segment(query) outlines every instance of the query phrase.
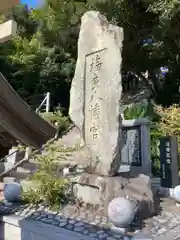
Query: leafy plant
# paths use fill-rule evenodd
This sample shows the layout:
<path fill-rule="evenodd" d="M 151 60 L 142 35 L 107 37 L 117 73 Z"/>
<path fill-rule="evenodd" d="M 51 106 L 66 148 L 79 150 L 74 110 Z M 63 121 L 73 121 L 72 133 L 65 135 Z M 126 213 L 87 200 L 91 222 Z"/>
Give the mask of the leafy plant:
<path fill-rule="evenodd" d="M 62 115 L 62 114 L 58 109 L 58 111 L 46 113 L 47 112 L 43 113 L 40 113 L 40 116 L 48 122 L 57 128 L 59 128 L 61 132 L 66 130 L 68 127 L 70 122 L 68 117 Z"/>
<path fill-rule="evenodd" d="M 30 179 L 34 184 L 34 188 L 32 189 L 28 189 L 28 191 L 24 192 L 23 196 L 23 200 L 36 204 L 42 202 L 49 205 L 49 206 L 59 208 L 61 204 L 65 203 L 68 199 L 69 194 L 68 193 L 69 187 L 69 183 L 67 179 L 66 179 L 62 176 L 60 176 L 60 166 L 56 160 L 55 156 L 51 153 L 52 154 L 44 155 L 36 155 L 34 159 L 34 161 L 37 165 L 37 172 L 34 173 L 30 178 Z"/>
<path fill-rule="evenodd" d="M 160 106 L 158 107 L 156 107 L 156 112 L 161 116 L 160 127 L 164 135 L 171 136 L 176 136 L 178 139 L 179 144 L 180 142 L 180 106 L 176 105 L 173 105 L 168 108 L 164 108 Z"/>
<path fill-rule="evenodd" d="M 71 181 L 62 175 L 62 171 L 65 166 L 73 167 L 77 166 L 77 162 L 72 161 L 72 156 L 73 152 L 77 152 L 85 146 L 78 146 L 76 145 L 71 147 L 67 147 L 59 145 L 58 141 L 56 142 L 49 141 L 44 148 L 44 154 L 31 155 L 31 161 L 36 164 L 37 170 L 29 179 L 32 184 L 32 188 L 28 188 L 23 195 L 23 200 L 32 203 L 36 204 L 42 202 L 48 205 L 49 207 L 57 209 L 63 204 L 69 201 L 73 201 L 74 198 L 71 192 Z M 70 159 L 67 158 L 70 156 Z"/>
<path fill-rule="evenodd" d="M 162 135 L 162 133 L 159 127 L 158 123 L 152 123 L 151 126 L 150 134 L 151 136 L 151 152 L 152 168 L 152 175 L 155 176 L 160 176 L 160 138 Z"/>
<path fill-rule="evenodd" d="M 177 137 L 178 145 L 178 150 L 180 154 L 180 106 L 175 104 L 167 108 L 163 108 L 162 106 L 156 107 L 156 111 L 161 117 L 160 123 L 159 126 L 160 131 L 166 136 L 175 136 Z M 179 169 L 180 167 L 180 161 L 179 163 Z"/>
<path fill-rule="evenodd" d="M 140 102 L 142 103 L 137 103 L 126 106 L 126 107 L 124 111 L 124 118 L 127 120 L 133 119 L 146 118 L 152 121 L 155 119 L 157 120 L 158 117 L 156 112 L 154 111 L 154 107 L 152 103 L 148 102 Z"/>

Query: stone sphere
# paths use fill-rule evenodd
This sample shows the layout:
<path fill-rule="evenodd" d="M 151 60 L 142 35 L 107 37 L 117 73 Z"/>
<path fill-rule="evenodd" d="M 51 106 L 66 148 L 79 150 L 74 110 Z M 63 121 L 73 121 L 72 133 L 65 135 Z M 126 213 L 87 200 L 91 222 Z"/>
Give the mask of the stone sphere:
<path fill-rule="evenodd" d="M 119 197 L 114 199 L 109 203 L 108 210 L 108 216 L 111 222 L 117 227 L 123 228 L 127 227 L 131 224 L 134 219 L 135 215 L 135 211 L 132 204 L 130 200 L 127 199 L 122 197 Z"/>
<path fill-rule="evenodd" d="M 173 198 L 178 202 L 180 202 L 180 185 L 179 185 L 175 187 L 173 193 Z"/>
<path fill-rule="evenodd" d="M 8 183 L 10 184 L 5 184 L 4 189 L 4 199 L 5 197 L 6 201 L 11 202 L 16 202 L 20 200 L 21 198 L 22 189 L 20 184 L 16 183 Z"/>

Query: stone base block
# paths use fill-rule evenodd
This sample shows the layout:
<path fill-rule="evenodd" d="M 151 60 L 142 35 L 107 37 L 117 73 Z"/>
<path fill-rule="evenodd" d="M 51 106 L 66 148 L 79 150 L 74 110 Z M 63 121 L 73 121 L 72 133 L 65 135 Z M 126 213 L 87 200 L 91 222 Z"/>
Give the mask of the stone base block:
<path fill-rule="evenodd" d="M 136 212 L 142 212 L 145 218 L 155 213 L 155 210 L 153 194 L 151 189 L 151 185 L 150 178 L 142 174 L 135 178 L 128 179 L 120 176 L 112 177 L 103 177 L 96 175 L 84 173 L 76 179 L 73 183 L 73 193 L 76 197 L 80 199 L 85 203 L 103 206 L 105 210 L 108 208 L 109 202 L 113 199 L 117 197 L 125 197 L 133 201 Z"/>

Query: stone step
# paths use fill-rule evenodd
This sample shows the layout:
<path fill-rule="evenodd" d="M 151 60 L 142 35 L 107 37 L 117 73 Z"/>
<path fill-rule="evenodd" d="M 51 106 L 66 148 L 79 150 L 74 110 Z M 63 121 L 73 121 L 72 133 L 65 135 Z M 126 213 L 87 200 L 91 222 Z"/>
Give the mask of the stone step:
<path fill-rule="evenodd" d="M 30 174 L 21 172 L 12 171 L 9 175 L 8 177 L 4 177 L 3 180 L 4 183 L 18 182 L 18 183 L 22 180 L 27 178 L 31 175 Z"/>
<path fill-rule="evenodd" d="M 5 163 L 4 162 L 0 162 L 0 173 L 4 172 L 5 170 Z"/>
<path fill-rule="evenodd" d="M 3 181 L 5 184 L 16 182 L 18 182 L 19 184 L 20 180 L 18 180 L 14 177 L 5 177 L 4 176 Z"/>
<path fill-rule="evenodd" d="M 17 170 L 19 172 L 31 173 L 35 172 L 36 168 L 36 165 L 33 163 L 30 162 L 26 162 L 21 165 L 23 166 L 18 167 Z M 4 172 L 7 167 L 9 166 L 10 169 L 11 165 L 7 163 L 0 162 L 0 173 Z"/>
<path fill-rule="evenodd" d="M 27 162 L 23 163 L 22 167 L 26 169 L 28 169 L 32 171 L 35 171 L 37 167 L 35 163 L 31 162 Z"/>
<path fill-rule="evenodd" d="M 37 169 L 33 169 L 25 168 L 24 166 L 22 167 L 18 167 L 16 170 L 16 172 L 21 173 L 33 174 L 36 170 Z"/>

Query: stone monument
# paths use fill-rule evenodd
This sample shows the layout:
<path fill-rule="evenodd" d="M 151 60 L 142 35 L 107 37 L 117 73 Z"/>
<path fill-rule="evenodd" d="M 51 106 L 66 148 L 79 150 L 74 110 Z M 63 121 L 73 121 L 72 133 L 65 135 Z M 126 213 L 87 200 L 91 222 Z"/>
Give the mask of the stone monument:
<path fill-rule="evenodd" d="M 179 180 L 178 161 L 178 147 L 177 138 L 174 136 L 165 136 L 160 138 L 160 164 L 161 182 L 161 186 L 164 187 L 169 188 L 173 188 L 179 185 Z"/>
<path fill-rule="evenodd" d="M 78 43 L 78 56 L 74 78 L 72 82 L 69 114 L 72 120 L 79 129 L 85 142 L 89 149 L 92 157 L 91 165 L 93 172 L 102 175 L 116 175 L 120 165 L 121 133 L 121 112 L 120 103 L 122 91 L 121 78 L 121 67 L 122 59 L 121 55 L 123 38 L 123 29 L 114 25 L 109 24 L 105 18 L 98 12 L 94 11 L 88 11 L 82 18 L 81 28 Z"/>
<path fill-rule="evenodd" d="M 81 26 L 78 43 L 78 57 L 76 65 L 75 75 L 72 84 L 70 95 L 70 105 L 69 114 L 76 127 L 75 130 L 79 129 L 79 133 L 83 139 L 85 148 L 88 149 L 88 153 L 89 157 L 84 159 L 86 166 L 83 173 L 79 174 L 74 180 L 72 189 L 77 197 L 82 199 L 82 201 L 94 205 L 102 205 L 104 210 L 107 210 L 110 202 L 115 198 L 122 197 L 137 202 L 132 206 L 140 206 L 139 201 L 145 210 L 149 209 L 151 213 L 154 211 L 153 198 L 151 190 L 149 175 L 137 174 L 134 176 L 123 176 L 120 167 L 122 162 L 121 157 L 126 155 L 121 153 L 123 148 L 122 127 L 122 121 L 121 117 L 123 109 L 121 105 L 122 88 L 121 79 L 121 71 L 122 57 L 121 57 L 123 38 L 123 29 L 117 26 L 110 24 L 99 12 L 93 11 L 88 11 L 82 18 Z M 143 153 L 142 160 L 147 156 Z M 145 168 L 143 164 L 141 169 Z M 148 167 L 147 172 L 150 172 Z"/>

